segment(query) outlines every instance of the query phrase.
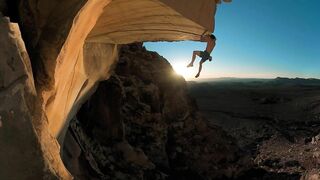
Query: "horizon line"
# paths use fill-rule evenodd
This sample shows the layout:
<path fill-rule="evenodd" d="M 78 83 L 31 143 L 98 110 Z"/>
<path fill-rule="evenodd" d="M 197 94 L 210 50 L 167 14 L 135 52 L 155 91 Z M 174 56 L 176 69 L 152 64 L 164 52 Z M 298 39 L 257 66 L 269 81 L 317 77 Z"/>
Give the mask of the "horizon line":
<path fill-rule="evenodd" d="M 225 76 L 227 77 L 220 77 L 204 78 L 197 79 L 195 78 L 189 78 L 191 79 L 183 78 L 187 81 L 202 81 L 216 79 L 251 79 L 268 80 L 272 80 L 280 78 L 285 79 L 292 79 L 292 80 L 296 79 L 313 80 L 320 80 L 320 78 L 306 77 L 291 77 L 281 76 L 269 78 L 270 77 L 231 77 L 233 76 L 229 77 Z"/>

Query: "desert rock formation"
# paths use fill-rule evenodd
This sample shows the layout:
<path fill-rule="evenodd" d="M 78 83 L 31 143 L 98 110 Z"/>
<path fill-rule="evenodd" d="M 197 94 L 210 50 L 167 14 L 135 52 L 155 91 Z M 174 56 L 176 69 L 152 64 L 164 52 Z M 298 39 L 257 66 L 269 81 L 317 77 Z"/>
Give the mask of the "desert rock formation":
<path fill-rule="evenodd" d="M 135 42 L 152 41 L 198 40 L 200 35 L 206 31 L 209 33 L 214 31 L 214 15 L 216 11 L 216 1 L 212 0 L 191 1 L 181 0 L 177 1 L 157 0 L 115 0 L 95 1 L 97 0 L 60 2 L 54 1 L 35 1 L 30 0 L 21 2 L 18 10 L 23 31 L 27 40 L 27 46 L 30 51 L 37 84 L 36 88 L 40 93 L 43 101 L 42 105 L 48 118 L 50 131 L 62 142 L 68 121 L 73 117 L 83 102 L 95 89 L 98 81 L 107 79 L 109 75 L 108 69 L 117 59 L 117 44 L 123 44 Z M 90 48 L 102 50 L 93 51 Z M 90 58 L 94 58 L 94 64 Z M 63 100 L 67 96 L 67 102 Z"/>
<path fill-rule="evenodd" d="M 59 153 L 60 149 L 57 139 L 63 143 L 69 122 L 76 114 L 80 107 L 94 92 L 100 81 L 108 79 L 118 59 L 118 45 L 138 41 L 155 41 L 196 40 L 205 30 L 210 34 L 214 29 L 214 15 L 218 1 L 212 0 L 191 1 L 187 0 L 172 1 L 162 0 L 134 0 L 130 1 L 120 0 L 70 0 L 66 1 L 50 0 L 0 0 L 1 22 L 0 30 L 1 38 L 0 94 L 1 98 L 0 111 L 0 134 L 1 152 L 6 152 L 0 156 L 1 169 L 0 179 L 42 179 L 68 179 L 72 178 L 63 165 Z M 9 17 L 18 24 L 12 24 L 2 14 Z M 31 165 L 26 166 L 20 160 Z M 18 23 L 22 33 L 21 38 Z M 191 6 L 194 11 L 190 11 Z"/>
<path fill-rule="evenodd" d="M 185 80 L 180 76 L 176 75 L 169 63 L 155 52 L 148 52 L 139 44 L 123 46 L 120 52 L 118 65 L 109 80 L 101 82 L 96 91 L 82 107 L 78 113 L 76 118 L 72 120 L 63 147 L 64 161 L 72 174 L 78 179 L 186 179 L 208 179 L 234 177 L 250 164 L 233 139 L 218 127 L 209 127 L 205 121 L 198 112 L 195 102 L 188 94 Z"/>
<path fill-rule="evenodd" d="M 59 145 L 56 143 L 55 138 L 50 135 L 47 122 L 42 115 L 42 110 L 38 100 L 34 84 L 30 61 L 23 40 L 22 40 L 18 24 L 10 23 L 8 18 L 1 17 L 0 24 L 0 38 L 1 42 L 0 49 L 1 59 L 0 63 L 1 67 L 0 76 L 0 96 L 1 100 L 0 109 L 0 150 L 1 154 L 0 159 L 0 179 L 30 179 L 47 178 L 51 179 L 55 177 L 50 170 L 59 172 L 62 177 L 71 177 L 68 172 L 64 169 L 59 153 Z M 36 127 L 47 127 L 43 129 L 39 129 Z"/>

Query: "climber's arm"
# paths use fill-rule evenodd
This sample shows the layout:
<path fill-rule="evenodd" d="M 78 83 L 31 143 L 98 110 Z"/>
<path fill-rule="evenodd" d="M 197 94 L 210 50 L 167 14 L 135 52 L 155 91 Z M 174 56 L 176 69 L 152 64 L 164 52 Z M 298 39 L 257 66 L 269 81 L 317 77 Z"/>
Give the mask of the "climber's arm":
<path fill-rule="evenodd" d="M 207 42 L 205 38 L 205 33 L 208 31 L 206 30 L 205 30 L 200 37 L 200 41 L 203 42 Z"/>
<path fill-rule="evenodd" d="M 204 42 L 204 36 L 202 34 L 200 37 L 200 41 L 203 42 Z"/>
<path fill-rule="evenodd" d="M 201 35 L 200 38 L 201 43 L 202 42 L 206 42 L 204 35 Z"/>

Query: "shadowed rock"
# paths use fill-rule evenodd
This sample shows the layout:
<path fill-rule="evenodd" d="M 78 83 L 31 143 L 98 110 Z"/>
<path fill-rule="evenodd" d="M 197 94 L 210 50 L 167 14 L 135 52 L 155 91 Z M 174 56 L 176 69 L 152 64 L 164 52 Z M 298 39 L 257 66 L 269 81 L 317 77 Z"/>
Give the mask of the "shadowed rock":
<path fill-rule="evenodd" d="M 6 1 L 0 0 L 0 10 L 19 23 L 23 38 L 11 40 L 25 42 L 27 48 L 20 52 L 21 57 L 29 56 L 34 74 L 31 73 L 30 65 L 27 70 L 17 64 L 20 58 L 11 60 L 11 55 L 18 49 L 22 50 L 18 42 L 18 47 L 12 42 L 3 41 L 9 48 L 10 53 L 4 52 L 5 48 L 1 49 L 1 63 L 6 63 L 5 66 L 0 66 L 0 81 L 6 98 L 2 104 L 6 112 L 10 106 L 5 103 L 18 103 L 14 108 L 27 109 L 22 112 L 27 114 L 29 120 L 24 123 L 30 123 L 24 127 L 29 135 L 16 134 L 19 138 L 24 137 L 29 141 L 34 141 L 37 146 L 32 143 L 22 149 L 26 152 L 18 155 L 26 156 L 34 150 L 41 154 L 35 162 L 35 172 L 46 173 L 46 178 L 70 179 L 71 177 L 62 164 L 58 153 L 59 147 L 56 138 L 63 143 L 69 122 L 76 114 L 80 107 L 95 91 L 99 82 L 109 78 L 112 70 L 118 59 L 118 44 L 131 43 L 137 41 L 155 41 L 196 40 L 206 29 L 208 34 L 214 30 L 214 15 L 218 1 L 212 0 L 191 1 L 187 0 L 172 1 L 160 0 L 134 0 L 130 1 L 120 0 L 70 0 L 66 1 L 50 0 L 14 0 Z M 21 96 L 16 99 L 10 93 L 11 87 L 16 92 L 21 92 Z M 8 128 L 6 118 L 1 120 L 1 128 Z M 12 32 L 5 31 L 2 36 L 11 39 Z M 11 166 L 11 171 L 20 172 L 20 166 Z M 7 162 L 11 157 L 2 156 L 1 162 Z M 114 130 L 110 134 L 121 134 L 121 131 Z M 19 74 L 11 74 L 7 68 Z M 30 96 L 25 89 L 33 91 Z M 10 127 L 10 132 L 15 132 L 14 127 Z M 23 121 L 23 114 L 17 118 Z M 29 58 L 24 64 L 30 64 Z M 137 157 L 142 157 L 141 153 L 137 153 Z M 195 11 L 188 11 L 191 6 Z M 6 25 L 0 27 L 4 30 Z M 4 60 L 9 59 L 8 63 Z"/>
<path fill-rule="evenodd" d="M 89 100 L 82 107 L 77 116 L 78 120 L 73 120 L 68 132 L 78 141 L 81 152 L 80 156 L 65 156 L 64 160 L 68 167 L 81 166 L 93 161 L 95 173 L 91 173 L 92 177 L 99 178 L 106 177 L 124 179 L 128 178 L 165 179 L 166 177 L 176 179 L 207 179 L 227 177 L 234 177 L 251 163 L 242 158 L 243 154 L 232 138 L 218 127 L 208 127 L 206 122 L 197 111 L 196 103 L 188 94 L 185 80 L 180 76 L 176 75 L 168 62 L 156 53 L 147 51 L 139 45 L 123 46 L 120 53 L 119 62 L 114 73 L 108 81 L 101 82 L 97 90 Z M 85 154 L 91 154 L 83 164 L 75 165 L 69 162 L 79 162 L 74 159 L 83 159 Z M 68 141 L 64 143 L 65 154 L 73 154 Z M 123 174 L 122 178 L 117 177 L 117 172 Z M 71 169 L 72 174 L 80 174 L 79 170 L 73 173 Z M 116 161 L 105 160 L 110 158 Z"/>

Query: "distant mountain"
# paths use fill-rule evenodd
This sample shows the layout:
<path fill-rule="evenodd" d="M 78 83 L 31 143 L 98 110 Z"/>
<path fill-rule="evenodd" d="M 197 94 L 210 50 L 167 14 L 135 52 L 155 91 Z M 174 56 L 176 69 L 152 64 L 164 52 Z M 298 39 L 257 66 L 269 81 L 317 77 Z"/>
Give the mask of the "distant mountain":
<path fill-rule="evenodd" d="M 213 78 L 201 79 L 196 82 L 242 82 L 259 81 L 268 81 L 273 79 L 261 78 L 244 78 L 228 77 L 221 77 L 219 78 Z"/>
<path fill-rule="evenodd" d="M 308 81 L 311 80 L 316 81 L 320 81 L 320 79 L 314 78 L 300 78 L 298 77 L 294 78 L 282 77 L 278 77 L 274 79 L 277 80 L 292 80 L 290 81 L 295 80 L 305 80 L 303 81 L 308 80 Z"/>
<path fill-rule="evenodd" d="M 203 79 L 196 81 L 190 81 L 187 83 L 194 84 L 192 83 L 203 82 L 265 82 L 282 83 L 301 84 L 320 84 L 320 79 L 312 78 L 298 78 L 300 77 L 292 78 L 282 77 L 278 77 L 274 79 L 260 78 L 245 78 L 227 77 L 223 77 L 219 78 L 213 78 Z"/>
<path fill-rule="evenodd" d="M 294 78 L 278 77 L 272 81 L 276 82 L 274 83 L 287 84 L 304 85 L 320 85 L 320 79 L 312 78 L 297 78 L 299 77 Z"/>
<path fill-rule="evenodd" d="M 251 78 L 241 78 L 227 77 L 223 77 L 221 78 L 213 78 L 205 79 L 197 81 L 189 81 L 188 84 L 191 85 L 199 83 L 214 84 L 220 83 L 227 84 L 241 84 L 252 85 L 250 84 L 259 85 L 257 84 L 264 85 L 273 85 L 277 86 L 278 85 L 288 85 L 307 86 L 320 86 L 320 79 L 312 78 L 296 78 L 278 77 L 274 79 Z"/>

